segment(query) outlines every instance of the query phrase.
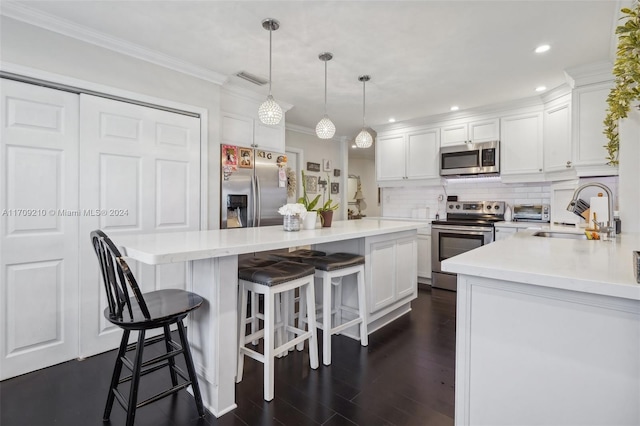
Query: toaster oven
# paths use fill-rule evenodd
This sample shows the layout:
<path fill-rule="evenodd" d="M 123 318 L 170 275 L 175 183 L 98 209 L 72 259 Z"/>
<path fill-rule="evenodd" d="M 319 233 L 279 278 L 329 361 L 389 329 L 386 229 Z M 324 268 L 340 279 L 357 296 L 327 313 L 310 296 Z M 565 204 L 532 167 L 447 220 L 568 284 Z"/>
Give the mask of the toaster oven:
<path fill-rule="evenodd" d="M 515 204 L 513 210 L 513 220 L 516 221 L 541 222 L 550 222 L 550 209 L 548 204 Z"/>

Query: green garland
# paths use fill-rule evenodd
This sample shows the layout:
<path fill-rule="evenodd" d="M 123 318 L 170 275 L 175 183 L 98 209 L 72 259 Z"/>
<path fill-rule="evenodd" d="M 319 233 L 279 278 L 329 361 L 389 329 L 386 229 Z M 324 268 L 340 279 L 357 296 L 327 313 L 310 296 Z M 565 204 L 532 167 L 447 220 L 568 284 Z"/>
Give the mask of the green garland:
<path fill-rule="evenodd" d="M 603 123 L 605 128 L 603 132 L 609 141 L 605 147 L 608 154 L 607 158 L 608 164 L 614 166 L 618 165 L 619 141 L 618 126 L 619 120 L 627 117 L 631 104 L 640 98 L 640 2 L 636 2 L 633 9 L 624 8 L 620 11 L 627 16 L 620 19 L 626 19 L 625 23 L 617 27 L 618 42 L 616 58 L 613 69 L 615 87 L 610 92 L 607 99 L 608 107 L 606 116 Z"/>

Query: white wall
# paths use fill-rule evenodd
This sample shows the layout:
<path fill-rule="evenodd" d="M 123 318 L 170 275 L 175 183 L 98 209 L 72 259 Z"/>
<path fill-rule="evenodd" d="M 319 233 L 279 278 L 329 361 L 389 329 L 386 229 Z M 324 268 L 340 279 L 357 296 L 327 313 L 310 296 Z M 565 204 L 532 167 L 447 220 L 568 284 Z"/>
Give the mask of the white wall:
<path fill-rule="evenodd" d="M 341 218 L 342 212 L 347 210 L 341 201 L 342 196 L 346 188 L 346 171 L 342 159 L 343 143 L 335 140 L 323 140 L 318 138 L 315 134 L 308 131 L 298 131 L 287 127 L 285 134 L 285 144 L 287 148 L 296 148 L 304 150 L 304 162 L 303 167 L 306 175 L 313 176 L 326 180 L 328 173 L 330 181 L 339 183 L 339 194 L 331 194 L 328 188 L 325 197 L 325 201 L 330 195 L 334 203 L 341 204 L 334 214 L 334 220 Z M 321 172 L 311 172 L 306 169 L 306 162 L 311 162 L 320 164 Z M 323 160 L 330 160 L 332 167 L 331 172 L 323 171 Z M 334 177 L 333 169 L 340 169 L 340 177 Z M 322 190 L 319 186 L 318 193 L 322 194 Z M 299 183 L 302 176 L 298 176 L 298 185 Z"/>
<path fill-rule="evenodd" d="M 0 47 L 2 61 L 32 68 L 154 97 L 204 108 L 209 111 L 208 120 L 209 168 L 208 186 L 209 228 L 216 228 L 219 223 L 219 144 L 220 86 L 216 84 L 187 75 L 50 31 L 2 16 L 0 20 Z"/>
<path fill-rule="evenodd" d="M 622 232 L 640 232 L 640 118 L 640 111 L 637 109 L 632 109 L 629 114 L 628 118 L 620 122 L 620 146 L 619 159 L 620 163 L 619 167 L 620 179 L 620 218 L 622 222 Z"/>
<path fill-rule="evenodd" d="M 373 217 L 381 216 L 381 204 L 378 203 L 378 187 L 376 182 L 375 169 L 375 161 L 371 159 L 353 159 L 349 159 L 349 174 L 360 176 L 361 188 L 367 205 L 366 209 L 362 211 L 366 216 Z M 354 194 L 346 194 L 352 198 Z"/>

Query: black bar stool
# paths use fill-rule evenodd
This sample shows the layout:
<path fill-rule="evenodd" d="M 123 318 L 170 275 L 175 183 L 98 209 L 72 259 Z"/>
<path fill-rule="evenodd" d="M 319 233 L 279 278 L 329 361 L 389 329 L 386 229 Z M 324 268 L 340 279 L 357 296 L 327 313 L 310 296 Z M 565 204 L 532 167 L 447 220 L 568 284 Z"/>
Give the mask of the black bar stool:
<path fill-rule="evenodd" d="M 205 412 L 194 366 L 183 322 L 188 313 L 200 307 L 204 300 L 197 294 L 177 289 L 165 289 L 142 294 L 136 281 L 126 262 L 114 244 L 104 232 L 98 230 L 91 232 L 91 240 L 98 259 L 107 296 L 108 306 L 104 311 L 104 315 L 108 321 L 124 330 L 113 374 L 102 421 L 109 421 L 114 399 L 127 411 L 126 426 L 133 426 L 137 409 L 186 388 L 191 384 L 198 413 L 203 418 Z M 172 387 L 138 403 L 137 398 L 140 377 L 165 367 L 169 368 Z M 165 340 L 166 353 L 142 363 L 144 346 Z M 145 341 L 145 331 L 162 327 L 164 334 L 155 338 Z M 130 395 L 126 399 L 118 389 L 118 385 L 131 380 Z M 175 364 L 175 357 L 183 354 L 187 369 L 187 374 Z M 170 329 L 171 324 L 176 324 L 180 340 L 180 344 L 172 340 Z M 131 331 L 138 331 L 137 343 L 127 345 Z M 123 365 L 131 371 L 131 375 L 124 378 L 120 378 Z M 126 357 L 126 352 L 136 350 L 133 361 Z M 129 297 L 129 286 L 134 296 Z"/>
<path fill-rule="evenodd" d="M 274 360 L 277 355 L 285 352 L 309 339 L 309 347 L 310 365 L 313 370 L 319 367 L 316 327 L 308 325 L 308 330 L 304 330 L 300 325 L 296 327 L 287 321 L 288 315 L 282 315 L 285 319 L 282 329 L 281 336 L 295 335 L 295 338 L 282 342 L 276 342 L 275 333 L 278 311 L 276 307 L 276 297 L 286 292 L 292 292 L 298 289 L 304 294 L 309 314 L 309 324 L 315 324 L 315 305 L 314 274 L 315 270 L 313 266 L 295 262 L 270 260 L 265 262 L 256 262 L 257 266 L 247 266 L 246 262 L 238 269 L 239 285 L 239 315 L 238 319 L 239 343 L 236 382 L 240 382 L 243 376 L 244 356 L 248 356 L 264 364 L 264 399 L 270 402 L 274 396 Z M 250 294 L 264 294 L 264 328 L 253 332 L 253 322 L 247 318 L 247 301 Z M 260 353 L 246 345 L 260 339 L 264 339 L 264 352 Z M 251 321 L 252 327 L 251 334 L 247 335 L 246 326 Z"/>

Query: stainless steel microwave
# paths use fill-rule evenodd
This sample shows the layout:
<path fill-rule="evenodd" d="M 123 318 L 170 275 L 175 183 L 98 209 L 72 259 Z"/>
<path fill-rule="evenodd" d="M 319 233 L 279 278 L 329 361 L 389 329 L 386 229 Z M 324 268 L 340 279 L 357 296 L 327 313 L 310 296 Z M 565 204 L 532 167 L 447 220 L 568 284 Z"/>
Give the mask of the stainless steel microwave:
<path fill-rule="evenodd" d="M 444 147 L 440 149 L 440 176 L 498 175 L 500 171 L 499 162 L 499 141 L 490 141 L 492 142 L 474 143 L 470 143 L 458 146 Z"/>

